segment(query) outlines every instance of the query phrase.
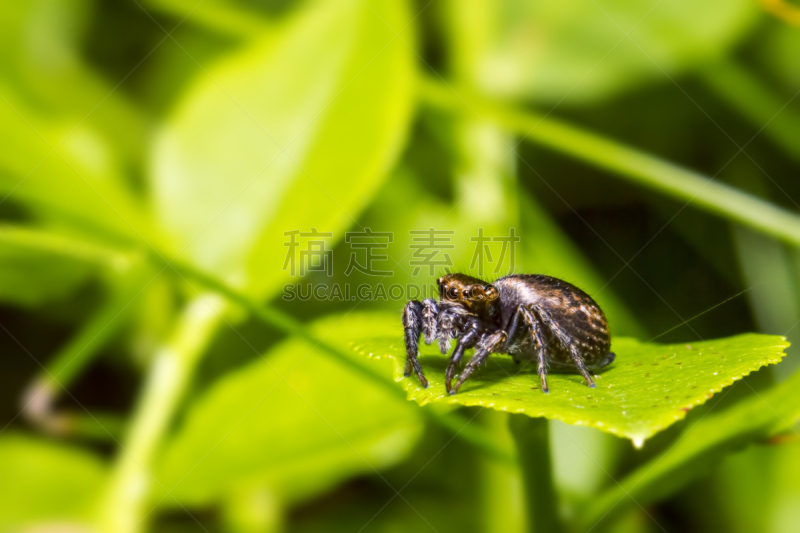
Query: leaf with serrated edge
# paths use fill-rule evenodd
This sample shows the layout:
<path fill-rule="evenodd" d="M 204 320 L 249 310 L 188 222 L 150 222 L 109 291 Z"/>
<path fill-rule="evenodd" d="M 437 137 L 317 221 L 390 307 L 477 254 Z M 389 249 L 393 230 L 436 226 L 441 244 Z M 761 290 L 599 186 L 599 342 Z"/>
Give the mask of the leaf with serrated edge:
<path fill-rule="evenodd" d="M 421 363 L 430 385 L 424 390 L 415 377 L 403 378 L 405 351 L 399 317 L 394 317 L 397 325 L 378 325 L 353 345 L 362 355 L 394 358 L 395 365 L 394 378 L 406 388 L 409 398 L 422 405 L 435 402 L 487 407 L 508 412 L 559 420 L 572 424 L 593 427 L 631 440 L 638 448 L 650 437 L 682 419 L 690 409 L 703 403 L 725 387 L 763 366 L 780 362 L 789 343 L 783 337 L 750 333 L 715 340 L 672 345 L 645 343 L 629 338 L 612 338 L 612 350 L 618 355 L 614 363 L 596 374 L 597 389 L 588 388 L 580 374 L 549 374 L 550 394 L 541 393 L 539 378 L 534 365 L 516 365 L 508 355 L 495 355 L 467 380 L 456 395 L 450 396 L 445 392 L 444 375 L 448 359 L 433 346 L 421 346 Z"/>

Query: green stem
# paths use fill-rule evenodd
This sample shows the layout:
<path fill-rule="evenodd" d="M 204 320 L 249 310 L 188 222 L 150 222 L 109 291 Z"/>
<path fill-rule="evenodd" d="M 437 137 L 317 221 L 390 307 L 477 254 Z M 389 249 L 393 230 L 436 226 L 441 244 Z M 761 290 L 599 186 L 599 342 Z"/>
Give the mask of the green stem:
<path fill-rule="evenodd" d="M 68 387 L 98 352 L 103 345 L 114 335 L 123 321 L 116 318 L 131 300 L 132 294 L 125 292 L 127 299 L 118 297 L 122 294 L 113 296 L 83 325 L 77 335 L 71 339 L 55 356 L 48 364 L 40 379 L 48 382 L 54 393 L 62 391 L 62 387 Z M 60 385 L 54 385 L 56 380 Z M 52 379 L 47 378 L 52 375 Z"/>
<path fill-rule="evenodd" d="M 350 370 L 380 386 L 388 393 L 403 401 L 407 401 L 406 393 L 402 389 L 379 373 L 364 365 L 358 363 L 335 346 L 311 333 L 306 325 L 277 309 L 263 306 L 228 286 L 216 278 L 186 264 L 175 262 L 170 265 L 177 273 L 202 285 L 209 289 L 222 295 L 230 301 L 244 308 L 256 318 L 291 335 L 301 338 L 325 352 L 336 361 Z M 477 447 L 490 456 L 504 462 L 513 462 L 514 458 L 493 442 L 492 437 L 476 427 L 460 416 L 438 412 L 432 408 L 424 408 L 419 410 L 428 420 L 438 424 Z M 154 253 L 152 259 L 158 263 L 163 264 L 163 259 Z"/>
<path fill-rule="evenodd" d="M 529 512 L 528 521 L 529 529 L 534 532 L 557 532 L 563 530 L 558 514 L 558 501 L 551 468 L 552 464 L 549 439 L 549 420 L 542 418 L 532 418 L 522 415 L 511 415 L 509 422 L 511 432 L 516 442 L 518 460 L 523 477 L 526 505 Z"/>
<path fill-rule="evenodd" d="M 770 238 L 739 226 L 733 226 L 731 230 L 734 249 L 738 258 L 739 268 L 745 286 L 753 288 L 747 294 L 751 310 L 759 330 L 765 333 L 778 334 L 789 331 L 790 340 L 794 340 L 794 326 L 800 317 L 794 275 L 794 271 L 789 252 L 784 245 Z M 789 356 L 783 364 L 770 368 L 774 375 L 788 377 L 798 368 L 791 345 L 788 350 Z"/>
<path fill-rule="evenodd" d="M 524 139 L 537 143 L 609 171 L 636 184 L 655 190 L 745 225 L 794 245 L 800 245 L 800 216 L 724 184 L 717 182 L 711 177 L 678 166 L 600 135 L 549 117 L 486 101 L 462 91 L 458 94 L 441 82 L 429 79 L 421 81 L 421 97 L 430 105 L 457 113 L 476 114 L 484 120 L 497 124 L 508 131 L 522 135 Z"/>
<path fill-rule="evenodd" d="M 153 480 L 152 468 L 154 454 L 168 426 L 190 380 L 199 359 L 220 323 L 221 316 L 225 311 L 221 299 L 213 295 L 203 295 L 190 303 L 176 324 L 172 338 L 155 356 L 126 439 L 120 452 L 102 510 L 101 520 L 104 531 L 127 533 L 141 530 L 149 510 L 145 506 Z"/>
<path fill-rule="evenodd" d="M 471 460 L 480 474 L 479 492 L 480 496 L 479 504 L 481 522 L 480 530 L 486 533 L 522 533 L 528 529 L 527 502 L 524 496 L 523 477 L 517 462 L 511 464 L 501 463 L 478 455 Z M 509 429 L 509 418 L 519 416 L 491 409 L 486 409 L 480 412 L 479 418 L 483 427 L 492 434 L 498 445 L 506 448 L 511 453 L 516 453 L 514 440 Z"/>
<path fill-rule="evenodd" d="M 50 255 L 57 257 L 64 257 L 84 264 L 118 271 L 128 268 L 132 259 L 128 254 L 108 247 L 104 242 L 98 243 L 82 238 L 78 238 L 52 231 L 46 231 L 16 224 L 0 223 L 0 242 L 5 250 L 19 250 L 25 254 L 33 254 L 37 256 Z"/>
<path fill-rule="evenodd" d="M 62 423 L 66 428 L 62 433 L 86 440 L 100 442 L 108 444 L 123 438 L 125 434 L 125 420 L 123 416 L 115 413 L 99 412 L 94 411 L 90 414 L 76 411 L 70 411 L 55 415 L 56 423 Z"/>
<path fill-rule="evenodd" d="M 123 314 L 135 297 L 136 291 L 140 286 L 142 268 L 129 268 L 122 278 L 112 288 L 108 299 L 68 343 L 56 353 L 43 370 L 28 387 L 23 397 L 24 412 L 26 417 L 43 430 L 63 435 L 78 431 L 82 428 L 96 426 L 96 424 L 72 424 L 82 418 L 82 414 L 68 414 L 54 411 L 54 406 L 58 397 L 93 359 L 98 353 L 101 347 L 113 336 L 124 321 Z M 96 436 L 93 430 L 91 435 Z"/>
<path fill-rule="evenodd" d="M 800 128 L 800 118 L 793 109 L 786 109 L 788 103 L 762 82 L 747 69 L 733 62 L 723 60 L 709 68 L 699 69 L 698 74 L 701 80 L 719 97 L 738 112 L 756 128 L 764 130 L 764 134 L 770 137 L 787 155 L 795 160 L 800 160 L 800 137 L 796 134 Z"/>

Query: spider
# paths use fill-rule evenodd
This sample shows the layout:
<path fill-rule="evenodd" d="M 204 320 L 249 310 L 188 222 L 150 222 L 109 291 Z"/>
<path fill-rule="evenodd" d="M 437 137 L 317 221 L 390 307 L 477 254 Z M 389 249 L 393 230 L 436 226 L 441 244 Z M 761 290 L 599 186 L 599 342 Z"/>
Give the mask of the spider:
<path fill-rule="evenodd" d="M 594 300 L 584 292 L 568 282 L 545 275 L 508 275 L 491 284 L 464 274 L 454 273 L 438 278 L 440 300 L 409 301 L 403 312 L 406 352 L 405 377 L 410 376 L 413 369 L 424 388 L 428 386 L 418 358 L 419 338 L 423 334 L 426 345 L 438 340 L 441 353 L 448 354 L 453 340 L 458 341 L 450 358 L 445 377 L 446 391 L 454 395 L 472 373 L 493 353 L 509 353 L 516 363 L 531 361 L 536 363 L 543 393 L 548 393 L 547 370 L 580 372 L 590 388 L 597 387 L 589 371 L 603 368 L 615 360 L 615 354 L 610 351 L 610 336 L 606 317 Z M 475 353 L 459 376 L 455 386 L 451 386 L 456 368 L 469 348 L 475 348 Z"/>

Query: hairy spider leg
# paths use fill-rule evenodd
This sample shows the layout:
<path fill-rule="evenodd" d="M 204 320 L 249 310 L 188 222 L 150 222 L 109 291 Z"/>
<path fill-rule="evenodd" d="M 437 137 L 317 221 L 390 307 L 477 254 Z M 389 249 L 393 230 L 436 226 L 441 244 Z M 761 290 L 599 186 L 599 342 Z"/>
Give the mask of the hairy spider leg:
<path fill-rule="evenodd" d="M 588 369 L 585 364 L 578 345 L 573 341 L 570 337 L 552 318 L 547 311 L 543 309 L 539 309 L 539 314 L 549 329 L 569 352 L 571 357 L 577 368 L 584 378 L 590 388 L 596 388 L 596 385 Z"/>
<path fill-rule="evenodd" d="M 423 304 L 417 301 L 410 301 L 404 308 L 402 320 L 404 328 L 406 351 L 407 355 L 404 373 L 405 377 L 409 377 L 413 368 L 417 375 L 423 387 L 427 388 L 428 382 L 424 375 L 418 359 L 418 348 L 420 335 L 422 331 L 423 311 Z"/>
<path fill-rule="evenodd" d="M 454 388 L 449 392 L 451 395 L 456 393 L 460 387 L 464 382 L 477 368 L 483 362 L 494 352 L 500 349 L 507 339 L 506 333 L 502 330 L 489 335 L 484 335 L 478 343 L 475 355 L 471 359 L 460 376 Z"/>
<path fill-rule="evenodd" d="M 422 332 L 423 330 L 426 345 L 430 345 L 437 337 L 437 318 L 439 311 L 435 300 L 429 298 L 424 300 L 422 303 Z"/>
<path fill-rule="evenodd" d="M 480 338 L 480 330 L 477 321 L 471 321 L 464 334 L 459 340 L 457 345 L 451 357 L 446 371 L 445 382 L 447 392 L 450 393 L 452 379 L 455 373 L 455 370 L 463 357 L 465 350 L 473 347 L 477 344 Z"/>
<path fill-rule="evenodd" d="M 525 323 L 528 327 L 532 344 L 535 348 L 538 360 L 538 365 L 537 369 L 540 378 L 542 393 L 549 393 L 549 389 L 547 381 L 547 364 L 546 357 L 547 343 L 539 320 L 530 309 L 520 306 L 517 315 L 522 316 Z"/>
<path fill-rule="evenodd" d="M 440 306 L 438 321 L 438 330 L 439 346 L 441 353 L 445 355 L 449 352 L 451 345 L 451 341 L 459 337 L 459 330 L 463 328 L 465 319 L 464 315 L 459 314 L 458 308 Z"/>

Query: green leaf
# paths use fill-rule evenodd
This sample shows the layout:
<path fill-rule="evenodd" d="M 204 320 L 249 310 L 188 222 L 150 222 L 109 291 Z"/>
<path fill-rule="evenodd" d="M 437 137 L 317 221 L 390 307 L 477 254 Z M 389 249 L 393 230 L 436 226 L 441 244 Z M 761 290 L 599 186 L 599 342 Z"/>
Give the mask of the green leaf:
<path fill-rule="evenodd" d="M 397 36 L 411 22 L 402 1 L 375 2 L 374 9 L 360 0 L 315 3 L 276 27 L 270 34 L 229 55 L 202 73 L 183 97 L 157 141 L 152 175 L 157 216 L 173 239 L 177 251 L 185 250 L 195 264 L 258 297 L 270 295 L 291 273 L 284 269 L 286 231 L 312 229 L 337 235 L 353 222 L 391 167 L 403 143 L 410 120 L 414 74 L 408 31 Z"/>
<path fill-rule="evenodd" d="M 395 363 L 394 376 L 408 392 L 408 397 L 421 405 L 432 403 L 450 403 L 468 406 L 478 405 L 508 412 L 560 420 L 572 424 L 590 426 L 631 440 L 639 447 L 648 438 L 683 418 L 690 409 L 701 404 L 728 385 L 765 365 L 779 363 L 788 344 L 783 337 L 757 334 L 745 334 L 687 345 L 664 345 L 640 342 L 629 338 L 612 338 L 612 349 L 618 356 L 613 364 L 596 375 L 597 389 L 589 389 L 579 374 L 549 374 L 550 394 L 542 394 L 535 366 L 527 365 L 517 366 L 507 355 L 492 356 L 484 367 L 475 372 L 454 396 L 445 392 L 444 375 L 449 359 L 434 346 L 421 347 L 421 362 L 430 386 L 424 390 L 415 378 L 404 378 L 405 351 L 400 320 L 396 317 L 375 317 L 372 328 L 357 337 L 355 349 L 363 355 L 392 358 Z"/>
<path fill-rule="evenodd" d="M 111 251 L 62 235 L 18 227 L 0 225 L 0 300 L 18 305 L 34 307 L 63 298 L 69 294 L 101 269 L 115 265 L 119 267 L 124 266 L 124 258 Z"/>
<path fill-rule="evenodd" d="M 0 531 L 18 531 L 22 526 L 40 522 L 52 522 L 85 521 L 89 520 L 106 471 L 105 467 L 96 456 L 77 449 L 21 435 L 4 435 L 0 440 L 0 470 L 4 479 L 0 486 Z"/>
<path fill-rule="evenodd" d="M 83 56 L 86 47 L 87 35 L 92 33 L 91 25 L 97 15 L 94 11 L 95 3 L 91 0 L 37 0 L 30 2 L 4 3 L 0 8 L 0 47 L 15 51 L 0 58 L 0 79 L 12 87 L 31 108 L 46 112 L 46 117 L 63 119 L 69 122 L 69 129 L 92 131 L 105 142 L 113 143 L 116 150 L 131 164 L 141 161 L 145 123 L 145 114 L 127 99 L 124 90 L 114 86 L 130 71 L 120 72 L 119 78 L 109 80 L 106 73 L 95 70 L 96 61 L 87 61 Z"/>
<path fill-rule="evenodd" d="M 139 242 L 139 236 L 146 224 L 141 208 L 125 183 L 118 155 L 106 136 L 91 124 L 80 122 L 85 115 L 79 116 L 71 110 L 44 111 L 26 102 L 14 88 L 5 84 L 0 76 L 0 140 L 5 148 L 0 155 L 0 199 L 22 204 L 41 219 L 67 225 L 94 236 Z"/>
<path fill-rule="evenodd" d="M 208 503 L 241 486 L 261 483 L 284 499 L 295 500 L 323 490 L 350 476 L 361 473 L 372 473 L 405 457 L 420 434 L 421 426 L 416 410 L 370 381 L 344 369 L 307 341 L 292 339 L 281 344 L 265 356 L 222 378 L 192 404 L 185 422 L 168 446 L 161 462 L 160 483 L 181 503 L 196 505 Z M 347 340 L 372 327 L 372 315 L 352 315 L 345 321 L 336 316 L 322 320 L 313 326 L 313 332 L 347 348 Z M 385 365 L 387 377 L 391 371 L 390 365 Z"/>
<path fill-rule="evenodd" d="M 33 2 L 5 3 L 0 7 L 0 47 L 15 51 L 0 58 L 0 141 L 4 148 L 0 156 L 0 199 L 22 204 L 39 217 L 86 230 L 89 234 L 137 239 L 144 226 L 142 211 L 126 182 L 123 168 L 140 163 L 144 126 L 143 113 L 130 104 L 105 78 L 86 65 L 80 55 L 84 47 L 82 43 L 92 17 L 93 2 L 86 0 L 38 0 Z"/>
<path fill-rule="evenodd" d="M 759 439 L 793 431 L 792 427 L 800 417 L 800 371 L 785 381 L 763 392 L 752 391 L 749 396 L 721 412 L 712 413 L 697 421 L 666 451 L 638 468 L 624 479 L 610 487 L 605 493 L 595 497 L 582 516 L 583 526 L 592 528 L 602 521 L 609 523 L 624 513 L 633 506 L 645 506 L 668 496 L 698 477 L 707 474 L 714 465 L 731 452 Z"/>
<path fill-rule="evenodd" d="M 676 0 L 669 2 L 632 2 L 624 0 L 569 0 L 562 2 L 529 2 L 517 0 L 488 1 L 470 3 L 467 9 L 462 2 L 449 2 L 448 18 L 453 45 L 459 53 L 457 69 L 486 91 L 496 95 L 534 98 L 540 101 L 578 103 L 596 101 L 653 79 L 663 80 L 720 56 L 734 45 L 756 21 L 756 7 L 748 0 Z"/>

